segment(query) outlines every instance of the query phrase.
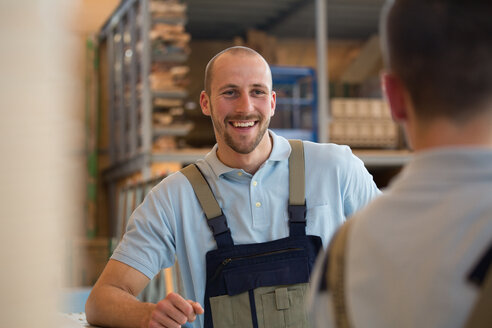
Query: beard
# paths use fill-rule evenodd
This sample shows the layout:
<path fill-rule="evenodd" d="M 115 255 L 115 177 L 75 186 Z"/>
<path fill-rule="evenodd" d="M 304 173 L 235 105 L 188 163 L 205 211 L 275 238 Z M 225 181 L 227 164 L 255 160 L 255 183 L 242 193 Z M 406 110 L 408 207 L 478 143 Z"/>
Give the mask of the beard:
<path fill-rule="evenodd" d="M 258 132 L 253 141 L 248 141 L 246 136 L 239 136 L 239 141 L 233 139 L 230 133 L 225 130 L 223 136 L 227 145 L 236 152 L 242 154 L 248 154 L 255 150 L 263 138 L 268 128 L 269 123 L 270 119 L 265 120 L 260 118 L 256 123 L 259 127 Z M 246 117 L 248 118 L 242 118 L 243 120 L 247 120 L 252 118 Z"/>
<path fill-rule="evenodd" d="M 213 107 L 211 107 L 212 118 L 212 122 L 215 130 L 216 136 L 222 138 L 224 141 L 231 149 L 240 154 L 248 154 L 255 150 L 265 135 L 267 131 L 270 121 L 269 117 L 266 118 L 258 114 L 226 116 L 223 122 L 219 122 L 213 114 L 214 112 Z M 250 140 L 250 136 L 240 135 L 236 135 L 234 136 L 229 133 L 227 129 L 230 120 L 235 121 L 240 121 L 242 120 L 247 121 L 252 120 L 256 121 L 256 125 L 258 126 L 258 133 L 254 136 L 253 140 Z"/>

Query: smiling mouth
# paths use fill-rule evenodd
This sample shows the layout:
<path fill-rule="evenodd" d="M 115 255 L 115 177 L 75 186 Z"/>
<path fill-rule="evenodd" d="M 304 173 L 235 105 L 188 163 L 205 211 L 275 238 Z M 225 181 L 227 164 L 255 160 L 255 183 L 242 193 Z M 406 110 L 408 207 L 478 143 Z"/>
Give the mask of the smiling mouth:
<path fill-rule="evenodd" d="M 238 128 L 246 128 L 254 126 L 257 122 L 258 121 L 249 121 L 245 122 L 234 121 L 230 122 L 229 122 L 233 127 Z"/>

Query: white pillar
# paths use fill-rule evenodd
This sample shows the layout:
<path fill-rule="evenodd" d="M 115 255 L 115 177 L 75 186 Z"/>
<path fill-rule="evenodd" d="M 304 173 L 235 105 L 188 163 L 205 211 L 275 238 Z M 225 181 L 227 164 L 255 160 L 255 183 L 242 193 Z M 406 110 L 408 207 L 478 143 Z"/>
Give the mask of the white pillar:
<path fill-rule="evenodd" d="M 83 158 L 83 148 L 76 148 L 82 138 L 83 126 L 79 113 L 74 113 L 79 98 L 73 97 L 77 84 L 71 61 L 77 54 L 71 51 L 79 38 L 75 40 L 68 26 L 74 3 L 79 0 L 5 0 L 0 2 L 0 199 L 0 327 L 19 328 L 31 327 L 52 328 L 58 326 L 58 293 L 64 282 L 64 251 L 67 247 L 66 239 L 70 236 L 70 225 L 83 209 L 78 202 L 77 192 L 83 192 L 85 187 L 81 182 L 80 162 Z"/>

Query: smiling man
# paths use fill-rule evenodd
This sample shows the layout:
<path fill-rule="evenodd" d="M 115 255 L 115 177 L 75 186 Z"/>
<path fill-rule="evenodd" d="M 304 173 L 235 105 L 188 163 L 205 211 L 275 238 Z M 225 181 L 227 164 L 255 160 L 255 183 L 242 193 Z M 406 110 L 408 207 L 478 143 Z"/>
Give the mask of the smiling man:
<path fill-rule="evenodd" d="M 254 173 L 269 155 L 272 147 L 272 142 L 267 132 L 271 116 L 274 116 L 276 96 L 272 89 L 272 78 L 269 66 L 266 61 L 252 50 L 248 48 L 237 47 L 216 55 L 207 66 L 205 80 L 205 91 L 201 92 L 200 103 L 204 114 L 211 116 L 218 147 L 217 156 L 225 164 L 232 167 L 244 167 L 246 172 Z"/>
<path fill-rule="evenodd" d="M 272 76 L 267 62 L 256 51 L 243 47 L 231 47 L 216 55 L 207 66 L 205 74 L 205 88 L 200 97 L 201 110 L 212 119 L 217 143 L 205 158 L 164 179 L 151 191 L 131 216 L 125 235 L 92 291 L 86 306 L 87 319 L 90 323 L 101 326 L 134 327 L 309 327 L 309 322 L 303 305 L 311 271 L 317 252 L 326 245 L 335 230 L 353 213 L 379 194 L 370 174 L 346 146 L 286 140 L 267 129 L 275 110 L 276 96 L 272 88 Z M 175 256 L 179 262 L 183 288 L 182 295 L 171 293 L 156 304 L 139 302 L 136 297 L 153 277 L 164 268 L 174 265 Z"/>

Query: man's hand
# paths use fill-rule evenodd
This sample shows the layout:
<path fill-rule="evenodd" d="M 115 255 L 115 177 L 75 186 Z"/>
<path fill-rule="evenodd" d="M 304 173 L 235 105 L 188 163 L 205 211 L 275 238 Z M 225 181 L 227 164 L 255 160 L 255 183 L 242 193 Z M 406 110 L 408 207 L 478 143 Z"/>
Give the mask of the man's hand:
<path fill-rule="evenodd" d="M 174 293 L 169 293 L 166 298 L 157 303 L 151 315 L 148 327 L 151 328 L 178 328 L 186 323 L 195 321 L 197 314 L 203 314 L 204 311 L 201 305 L 197 302 L 186 300 L 178 294 Z"/>

